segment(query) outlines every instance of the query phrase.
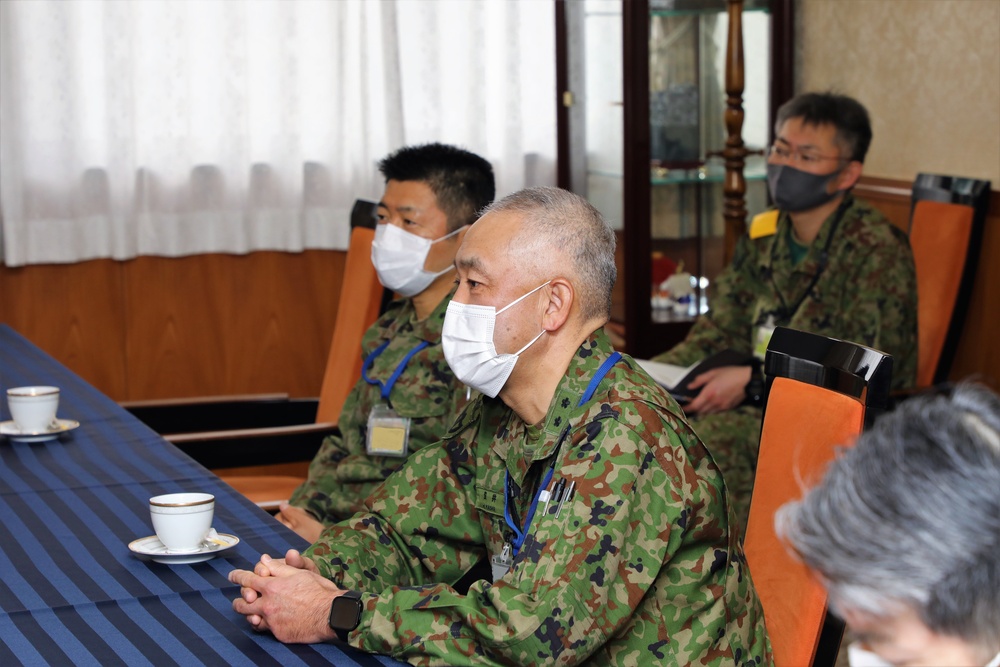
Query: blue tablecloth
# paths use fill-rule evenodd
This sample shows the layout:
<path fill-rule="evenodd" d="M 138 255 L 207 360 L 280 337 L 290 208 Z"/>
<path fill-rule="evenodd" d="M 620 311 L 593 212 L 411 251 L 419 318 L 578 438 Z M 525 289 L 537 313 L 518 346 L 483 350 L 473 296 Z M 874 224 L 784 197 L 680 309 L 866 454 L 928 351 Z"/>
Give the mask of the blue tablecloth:
<path fill-rule="evenodd" d="M 62 389 L 58 417 L 80 421 L 80 427 L 54 440 L 38 443 L 14 442 L 0 436 L 0 665 L 69 664 L 100 665 L 222 664 L 267 665 L 325 664 L 346 665 L 400 665 L 398 661 L 333 645 L 283 645 L 268 634 L 258 634 L 230 607 L 239 590 L 225 578 L 233 568 L 251 569 L 262 552 L 280 556 L 289 548 L 304 548 L 305 542 L 88 384 L 4 324 L 0 327 L 0 422 L 11 419 L 4 395 L 7 388 L 26 385 L 54 385 Z M 189 565 L 167 565 L 139 558 L 127 548 L 130 541 L 153 534 L 147 500 L 153 495 L 183 491 L 207 492 L 216 495 L 215 529 L 241 538 L 238 545 L 208 562 Z"/>

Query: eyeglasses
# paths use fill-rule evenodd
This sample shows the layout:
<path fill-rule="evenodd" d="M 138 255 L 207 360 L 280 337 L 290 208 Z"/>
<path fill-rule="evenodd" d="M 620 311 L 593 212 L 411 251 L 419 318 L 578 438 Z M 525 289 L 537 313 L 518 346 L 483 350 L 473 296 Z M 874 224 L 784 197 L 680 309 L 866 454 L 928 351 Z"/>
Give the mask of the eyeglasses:
<path fill-rule="evenodd" d="M 851 158 L 835 156 L 825 156 L 811 150 L 793 149 L 784 145 L 774 144 L 768 148 L 767 154 L 768 158 L 775 157 L 782 160 L 799 162 L 808 165 L 816 164 L 825 160 L 850 161 Z"/>

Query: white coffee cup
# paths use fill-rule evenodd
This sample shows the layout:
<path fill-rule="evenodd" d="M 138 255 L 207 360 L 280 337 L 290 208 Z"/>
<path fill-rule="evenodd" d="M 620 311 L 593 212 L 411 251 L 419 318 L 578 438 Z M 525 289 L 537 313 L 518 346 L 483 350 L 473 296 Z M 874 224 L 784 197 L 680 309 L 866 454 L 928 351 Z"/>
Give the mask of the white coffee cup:
<path fill-rule="evenodd" d="M 172 493 L 153 497 L 149 499 L 152 524 L 157 537 L 170 553 L 194 552 L 199 550 L 212 526 L 215 500 L 213 495 L 205 493 Z"/>
<path fill-rule="evenodd" d="M 43 433 L 51 429 L 56 423 L 56 416 L 59 400 L 60 391 L 58 387 L 50 386 L 26 386 L 7 389 L 7 399 L 12 418 L 17 429 L 22 433 L 28 434 Z"/>

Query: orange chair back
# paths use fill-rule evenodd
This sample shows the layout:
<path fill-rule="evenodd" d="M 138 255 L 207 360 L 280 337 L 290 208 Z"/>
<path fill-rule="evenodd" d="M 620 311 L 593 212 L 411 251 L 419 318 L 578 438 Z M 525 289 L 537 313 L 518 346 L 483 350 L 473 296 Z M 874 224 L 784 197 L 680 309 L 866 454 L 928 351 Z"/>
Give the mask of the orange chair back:
<path fill-rule="evenodd" d="M 797 560 L 777 538 L 774 528 L 774 514 L 782 504 L 802 497 L 802 490 L 817 483 L 840 445 L 853 442 L 864 427 L 864 405 L 855 398 L 788 378 L 778 377 L 771 383 L 761 435 L 760 453 L 744 546 L 750 572 L 763 607 L 767 629 L 772 643 L 774 663 L 777 667 L 807 667 L 813 664 L 827 609 L 827 593 L 804 564 Z"/>
<path fill-rule="evenodd" d="M 744 545 L 748 567 L 762 604 L 776 667 L 832 667 L 836 662 L 844 627 L 842 621 L 827 613 L 827 595 L 820 583 L 777 537 L 773 519 L 779 507 L 802 496 L 805 489 L 818 483 L 839 447 L 853 442 L 888 405 L 893 363 L 892 356 L 862 345 L 778 326 L 771 336 L 764 363 L 767 388 L 756 474 Z"/>
<path fill-rule="evenodd" d="M 964 269 L 973 222 L 973 208 L 959 204 L 930 201 L 920 201 L 915 204 L 911 224 L 910 240 L 915 262 L 918 296 L 918 356 L 917 387 L 927 387 L 932 385 L 948 332 Z"/>
<path fill-rule="evenodd" d="M 371 248 L 374 237 L 374 229 L 356 226 L 352 231 L 346 262 L 332 341 L 321 390 L 316 418 L 317 422 L 337 423 L 347 396 L 360 377 L 362 364 L 361 345 L 364 333 L 378 318 L 383 289 L 371 260 Z"/>

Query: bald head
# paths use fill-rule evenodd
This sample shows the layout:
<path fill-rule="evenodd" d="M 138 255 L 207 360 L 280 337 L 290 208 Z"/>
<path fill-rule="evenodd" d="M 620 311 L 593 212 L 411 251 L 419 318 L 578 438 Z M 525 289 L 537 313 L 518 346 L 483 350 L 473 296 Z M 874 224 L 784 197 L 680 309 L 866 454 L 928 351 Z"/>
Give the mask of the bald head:
<path fill-rule="evenodd" d="M 616 241 L 613 232 L 601 213 L 582 197 L 567 191 L 550 187 L 538 187 L 518 191 L 490 205 L 483 213 L 515 213 L 520 220 L 505 252 L 509 260 L 526 279 L 528 283 L 541 282 L 552 277 L 553 269 L 571 278 L 577 291 L 581 315 L 584 319 L 607 319 L 610 314 L 612 289 L 617 276 L 614 255 Z"/>

